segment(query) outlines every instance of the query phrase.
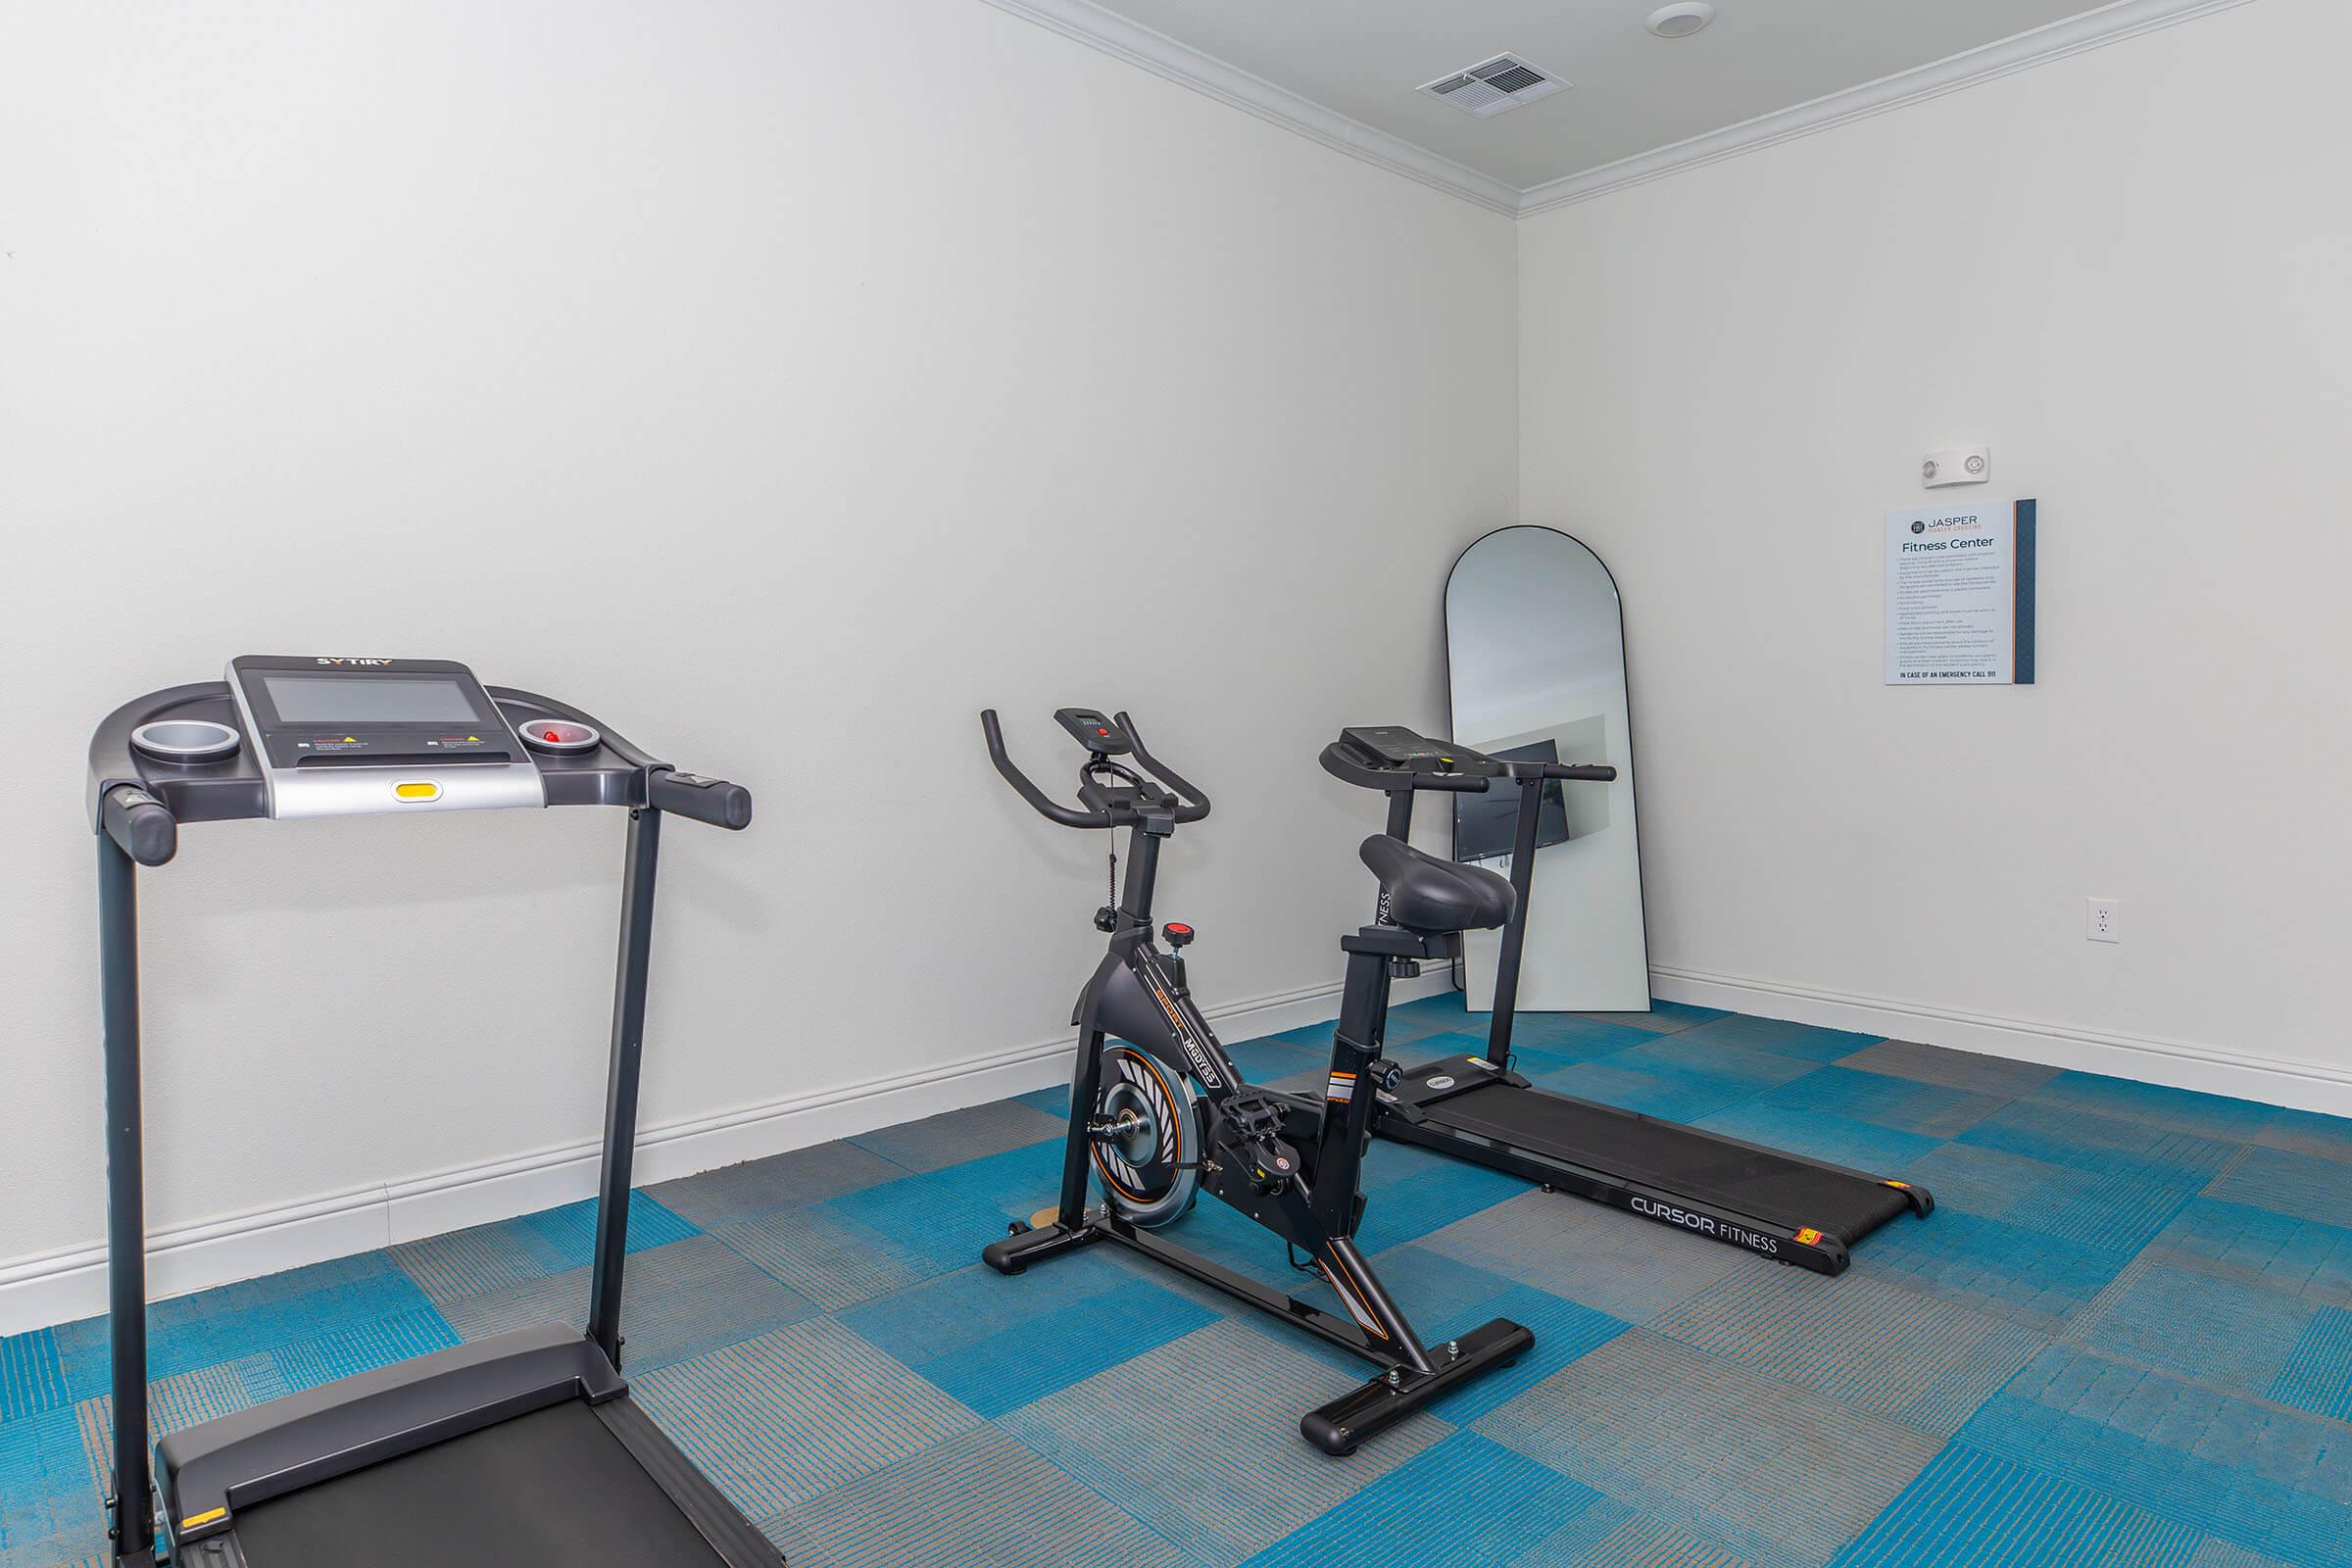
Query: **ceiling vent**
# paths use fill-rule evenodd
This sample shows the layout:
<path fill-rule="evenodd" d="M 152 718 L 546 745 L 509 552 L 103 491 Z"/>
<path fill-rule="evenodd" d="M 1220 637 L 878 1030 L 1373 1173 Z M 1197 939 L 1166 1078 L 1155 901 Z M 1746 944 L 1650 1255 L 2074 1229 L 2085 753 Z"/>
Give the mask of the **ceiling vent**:
<path fill-rule="evenodd" d="M 1420 86 L 1419 91 L 1439 98 L 1478 118 L 1489 118 L 1566 89 L 1570 83 L 1510 54 L 1503 54 Z"/>

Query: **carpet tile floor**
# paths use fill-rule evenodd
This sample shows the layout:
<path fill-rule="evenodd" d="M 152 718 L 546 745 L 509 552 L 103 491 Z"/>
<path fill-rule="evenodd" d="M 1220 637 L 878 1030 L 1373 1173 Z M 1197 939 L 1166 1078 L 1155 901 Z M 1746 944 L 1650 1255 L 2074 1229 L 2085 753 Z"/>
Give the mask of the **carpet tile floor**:
<path fill-rule="evenodd" d="M 1339 1461 L 1302 1444 L 1296 1417 L 1361 1379 L 1347 1357 L 1123 1253 L 1085 1251 L 1004 1280 L 979 1264 L 979 1248 L 1049 1199 L 1066 1093 L 1050 1090 L 640 1191 L 632 1206 L 628 1370 L 641 1402 L 799 1568 L 936 1568 L 1412 1564 L 1425 1568 L 1878 1568 L 1883 1565 L 2352 1566 L 2352 1120 L 1665 1003 L 1649 1014 L 1523 1016 L 1521 1067 L 1540 1084 L 1915 1181 L 1938 1198 L 1932 1219 L 1899 1219 L 1858 1246 L 1850 1272 L 1828 1280 L 1409 1147 L 1374 1147 L 1362 1246 L 1430 1339 L 1503 1314 L 1536 1331 L 1536 1352 Z M 506 1327 L 584 1316 L 592 1211 L 583 1203 L 154 1304 L 150 1400 L 160 1432 Z M 99 1568 L 108 1398 L 102 1319 L 0 1339 L 0 1568 Z M 1296 1281 L 1270 1238 L 1214 1203 L 1180 1222 L 1189 1246 L 1274 1282 Z M 1397 1008 L 1390 1045 L 1403 1060 L 1474 1047 L 1485 1020 L 1445 997 Z M 1254 1078 L 1289 1088 L 1321 1083 L 1326 1034 L 1320 1026 L 1244 1043 L 1235 1052 Z"/>

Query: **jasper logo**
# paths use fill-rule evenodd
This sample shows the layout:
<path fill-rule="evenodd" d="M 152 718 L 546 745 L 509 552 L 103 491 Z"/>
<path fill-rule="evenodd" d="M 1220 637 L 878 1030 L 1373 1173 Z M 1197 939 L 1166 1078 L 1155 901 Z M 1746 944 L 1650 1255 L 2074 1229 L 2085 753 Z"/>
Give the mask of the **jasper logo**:
<path fill-rule="evenodd" d="M 1915 519 L 1910 526 L 1910 530 L 1914 535 L 1923 534 L 1928 526 L 1924 520 Z"/>

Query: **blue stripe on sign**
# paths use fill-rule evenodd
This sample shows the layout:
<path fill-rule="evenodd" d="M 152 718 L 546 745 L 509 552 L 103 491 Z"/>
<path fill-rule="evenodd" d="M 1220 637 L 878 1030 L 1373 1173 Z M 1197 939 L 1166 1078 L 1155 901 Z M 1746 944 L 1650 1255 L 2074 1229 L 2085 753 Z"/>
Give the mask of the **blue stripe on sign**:
<path fill-rule="evenodd" d="M 2013 684 L 2030 686 L 2035 683 L 2036 537 L 2037 503 L 2031 498 L 2016 502 L 2014 539 Z"/>

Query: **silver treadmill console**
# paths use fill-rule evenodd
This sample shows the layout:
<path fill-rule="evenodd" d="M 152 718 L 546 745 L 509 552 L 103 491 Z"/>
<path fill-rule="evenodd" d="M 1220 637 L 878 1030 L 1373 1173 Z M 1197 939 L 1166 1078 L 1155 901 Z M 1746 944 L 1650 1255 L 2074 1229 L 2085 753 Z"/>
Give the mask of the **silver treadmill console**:
<path fill-rule="evenodd" d="M 496 704 L 466 665 L 448 661 L 345 658 L 242 656 L 229 662 L 226 678 L 266 785 L 270 818 L 289 818 L 384 812 L 544 807 L 547 801 L 539 770 Z"/>

